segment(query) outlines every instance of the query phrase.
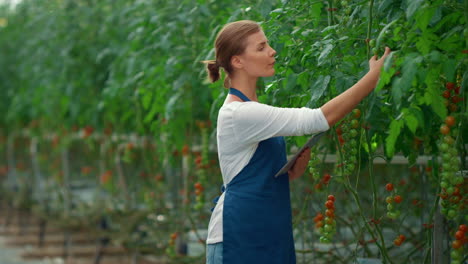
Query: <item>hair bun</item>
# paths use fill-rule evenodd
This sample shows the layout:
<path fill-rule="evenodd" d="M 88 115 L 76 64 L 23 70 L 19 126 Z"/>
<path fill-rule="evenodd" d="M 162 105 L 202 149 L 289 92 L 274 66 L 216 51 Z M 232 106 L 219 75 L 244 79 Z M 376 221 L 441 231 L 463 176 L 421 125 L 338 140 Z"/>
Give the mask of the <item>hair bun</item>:
<path fill-rule="evenodd" d="M 211 82 L 215 82 L 220 79 L 220 74 L 219 69 L 220 71 L 220 66 L 218 62 L 215 60 L 207 60 L 209 61 L 204 61 L 202 62 L 207 64 L 207 69 L 209 77 L 211 81 Z"/>

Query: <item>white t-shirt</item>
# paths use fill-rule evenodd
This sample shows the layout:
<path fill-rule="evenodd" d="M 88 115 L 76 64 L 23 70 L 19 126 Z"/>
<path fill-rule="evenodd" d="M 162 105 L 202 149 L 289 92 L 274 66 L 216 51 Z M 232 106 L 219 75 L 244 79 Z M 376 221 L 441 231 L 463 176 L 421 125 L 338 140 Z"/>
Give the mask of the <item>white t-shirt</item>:
<path fill-rule="evenodd" d="M 329 128 L 328 122 L 320 109 L 300 108 L 283 108 L 275 107 L 253 101 L 243 102 L 235 101 L 230 103 L 225 104 L 220 108 L 217 123 L 217 135 L 218 155 L 224 187 L 247 165 L 257 149 L 258 143 L 269 138 L 280 136 L 300 136 L 328 130 Z M 219 199 L 212 214 L 208 228 L 207 244 L 213 244 L 223 241 L 223 214 L 224 192 Z"/>

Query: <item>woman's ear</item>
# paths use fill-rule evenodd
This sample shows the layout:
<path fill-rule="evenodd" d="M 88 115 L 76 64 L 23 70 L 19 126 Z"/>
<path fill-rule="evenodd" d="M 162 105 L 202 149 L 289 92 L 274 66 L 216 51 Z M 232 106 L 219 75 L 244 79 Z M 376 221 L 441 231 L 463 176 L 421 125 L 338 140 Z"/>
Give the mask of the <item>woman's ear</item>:
<path fill-rule="evenodd" d="M 243 66 L 242 62 L 239 56 L 232 56 L 231 59 L 231 64 L 233 67 L 233 68 L 237 69 L 241 69 Z"/>

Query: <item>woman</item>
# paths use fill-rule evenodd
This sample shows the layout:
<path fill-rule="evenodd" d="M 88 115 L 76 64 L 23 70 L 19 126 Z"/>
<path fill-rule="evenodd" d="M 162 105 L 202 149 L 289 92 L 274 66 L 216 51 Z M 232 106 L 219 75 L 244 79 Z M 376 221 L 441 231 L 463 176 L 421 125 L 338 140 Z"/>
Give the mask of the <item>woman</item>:
<path fill-rule="evenodd" d="M 298 136 L 327 130 L 347 114 L 366 96 L 375 88 L 385 58 L 391 51 L 387 47 L 383 58 L 372 57 L 369 62 L 370 71 L 353 86 L 318 109 L 300 108 L 280 108 L 258 103 L 256 91 L 257 78 L 275 75 L 274 67 L 276 51 L 271 48 L 265 35 L 261 28 L 256 22 L 244 20 L 227 24 L 218 34 L 215 43 L 216 60 L 205 61 L 211 81 L 215 83 L 220 77 L 219 69 L 223 68 L 227 75 L 223 85 L 230 91 L 219 111 L 217 126 L 218 155 L 225 189 L 215 207 L 208 227 L 207 250 L 207 263 L 225 264 L 274 263 L 283 264 L 296 263 L 293 237 L 289 187 L 289 180 L 297 178 L 305 172 L 310 155 L 310 150 L 304 151 L 289 172 L 276 178 L 274 176 L 286 162 L 285 144 L 283 136 Z"/>

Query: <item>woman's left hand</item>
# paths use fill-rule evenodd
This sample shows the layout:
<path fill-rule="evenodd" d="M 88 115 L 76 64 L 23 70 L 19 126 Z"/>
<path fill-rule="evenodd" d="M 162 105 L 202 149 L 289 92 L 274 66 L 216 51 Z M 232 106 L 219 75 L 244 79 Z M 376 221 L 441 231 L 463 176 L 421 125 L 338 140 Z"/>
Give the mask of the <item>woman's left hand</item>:
<path fill-rule="evenodd" d="M 292 180 L 302 176 L 307 168 L 309 160 L 310 160 L 310 155 L 311 151 L 310 148 L 306 148 L 299 156 L 296 160 L 295 164 L 293 166 L 288 172 L 289 176 L 289 180 Z"/>

